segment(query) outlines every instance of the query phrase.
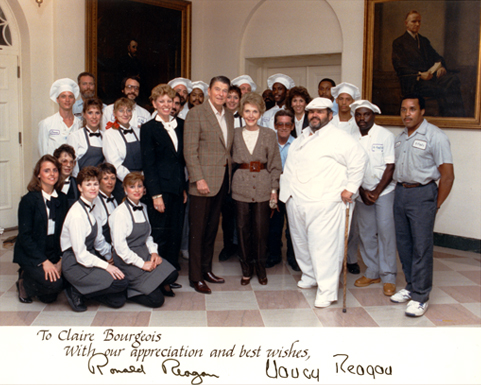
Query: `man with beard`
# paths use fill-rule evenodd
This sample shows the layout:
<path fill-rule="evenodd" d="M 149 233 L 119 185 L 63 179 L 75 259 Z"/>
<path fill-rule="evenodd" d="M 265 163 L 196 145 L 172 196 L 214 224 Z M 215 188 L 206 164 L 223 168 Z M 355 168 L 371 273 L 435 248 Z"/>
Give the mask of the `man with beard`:
<path fill-rule="evenodd" d="M 172 88 L 179 94 L 181 107 L 178 113 L 178 118 L 185 120 L 187 114 L 189 110 L 189 107 L 187 102 L 188 96 L 192 91 L 192 84 L 191 80 L 184 78 L 180 77 L 172 80 L 167 83 Z"/>
<path fill-rule="evenodd" d="M 173 102 L 171 114 L 174 118 L 177 117 L 181 107 L 180 99 L 181 100 L 179 93 L 176 92 L 176 94 L 174 98 L 173 97 Z M 156 110 L 152 116 L 153 119 L 155 116 L 157 111 Z"/>
<path fill-rule="evenodd" d="M 95 96 L 95 79 L 94 75 L 89 72 L 82 72 L 77 77 L 80 95 L 82 97 L 76 101 L 73 106 L 73 111 L 74 115 L 80 119 L 82 118 L 83 110 L 83 105 L 86 100 Z"/>
<path fill-rule="evenodd" d="M 139 95 L 140 85 L 140 79 L 137 77 L 128 77 L 123 80 L 121 86 L 122 92 L 127 98 L 135 102 L 135 101 Z M 139 128 L 141 127 L 141 125 L 151 119 L 151 114 L 145 109 L 135 103 L 134 107 L 132 110 L 132 117 L 130 123 L 131 126 Z M 101 130 L 105 131 L 107 124 L 115 122 L 115 117 L 113 113 L 114 105 L 115 104 L 111 104 L 104 108 L 103 113 L 101 126 Z"/>
<path fill-rule="evenodd" d="M 329 99 L 317 97 L 307 105 L 309 124 L 291 145 L 280 182 L 280 200 L 286 204 L 292 241 L 297 262 L 303 274 L 297 286 L 304 289 L 318 286 L 314 307 L 327 307 L 338 298 L 339 278 L 344 252 L 345 209 L 347 204 L 352 203 L 352 197 L 361 184 L 367 159 L 364 149 L 356 142 L 352 136 L 336 128 L 332 123 L 332 103 Z"/>
<path fill-rule="evenodd" d="M 274 121 L 275 113 L 281 109 L 285 109 L 285 104 L 287 97 L 288 91 L 295 86 L 295 84 L 292 78 L 286 75 L 278 73 L 271 76 L 267 79 L 268 86 L 272 91 L 273 96 L 275 103 L 274 107 L 265 112 L 261 118 L 259 125 L 264 127 L 268 127 L 275 131 Z"/>
<path fill-rule="evenodd" d="M 372 284 L 382 282 L 384 295 L 391 296 L 395 293 L 397 268 L 396 263 L 396 247 L 393 208 L 395 182 L 391 179 L 394 171 L 394 136 L 391 132 L 375 123 L 375 114 L 381 114 L 380 108 L 366 100 L 360 100 L 351 104 L 351 110 L 356 122 L 359 131 L 355 137 L 366 151 L 369 160 L 360 190 L 360 194 L 356 200 L 356 213 L 352 226 L 357 222 L 359 232 L 361 257 L 367 268 L 363 276 L 355 281 L 354 286 L 359 287 L 366 287 Z"/>
<path fill-rule="evenodd" d="M 192 82 L 192 90 L 188 97 L 188 108 L 189 110 L 193 108 L 195 106 L 202 104 L 204 101 L 205 96 L 207 93 L 208 88 L 208 84 L 202 81 L 195 81 L 197 82 Z"/>

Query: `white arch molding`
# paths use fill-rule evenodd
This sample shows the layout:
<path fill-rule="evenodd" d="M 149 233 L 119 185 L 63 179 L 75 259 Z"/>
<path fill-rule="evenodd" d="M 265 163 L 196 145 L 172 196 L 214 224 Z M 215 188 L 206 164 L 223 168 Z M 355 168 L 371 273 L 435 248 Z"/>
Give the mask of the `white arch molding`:
<path fill-rule="evenodd" d="M 17 227 L 17 211 L 20 198 L 23 193 L 23 154 L 19 138 L 21 134 L 22 121 L 21 106 L 21 80 L 18 76 L 18 69 L 21 63 L 20 56 L 21 49 L 19 28 L 13 12 L 6 0 L 0 0 L 0 7 L 2 16 L 2 34 L 8 27 L 10 38 L 0 46 L 0 227 L 5 228 Z M 1 40 L 5 39 L 5 34 Z"/>
<path fill-rule="evenodd" d="M 341 82 L 341 71 L 343 42 L 341 26 L 337 16 L 329 3 L 325 0 L 297 0 L 293 2 L 283 2 L 280 8 L 279 2 L 268 0 L 259 0 L 249 15 L 244 25 L 239 50 L 240 54 L 239 73 L 247 73 L 255 79 L 261 92 L 266 88 L 266 78 L 277 72 L 285 73 L 292 77 L 297 85 L 305 85 L 312 97 L 317 95 L 317 84 L 321 78 L 330 77 L 337 82 Z"/>

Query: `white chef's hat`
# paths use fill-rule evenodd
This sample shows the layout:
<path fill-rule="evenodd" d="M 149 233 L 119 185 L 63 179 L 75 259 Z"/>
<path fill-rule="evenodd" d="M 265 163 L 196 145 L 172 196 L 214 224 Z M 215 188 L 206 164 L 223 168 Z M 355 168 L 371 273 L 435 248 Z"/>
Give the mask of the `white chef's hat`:
<path fill-rule="evenodd" d="M 50 89 L 50 99 L 56 103 L 57 103 L 57 99 L 60 94 L 67 91 L 72 93 L 77 100 L 79 93 L 79 88 L 76 82 L 69 78 L 63 78 L 55 81 L 52 85 Z"/>
<path fill-rule="evenodd" d="M 239 87 L 243 84 L 249 84 L 251 87 L 251 92 L 255 92 L 257 88 L 256 84 L 255 83 L 252 78 L 248 75 L 242 75 L 232 80 L 231 84 Z"/>
<path fill-rule="evenodd" d="M 188 93 L 191 93 L 193 88 L 192 89 L 192 84 L 191 80 L 185 78 L 180 77 L 173 79 L 167 83 L 172 88 L 174 88 L 179 85 L 184 85 L 187 89 Z"/>
<path fill-rule="evenodd" d="M 376 105 L 367 100 L 357 100 L 350 105 L 351 110 L 351 114 L 354 115 L 355 111 L 360 108 L 367 108 L 373 111 L 374 113 L 381 114 L 381 112 L 380 108 Z"/>
<path fill-rule="evenodd" d="M 349 83 L 343 82 L 335 87 L 331 88 L 331 95 L 335 98 L 337 98 L 340 94 L 345 93 L 349 94 L 354 100 L 358 100 L 361 99 L 361 94 L 358 87 L 354 85 Z"/>
<path fill-rule="evenodd" d="M 315 97 L 305 108 L 305 110 L 318 109 L 325 109 L 330 108 L 332 111 L 333 105 L 333 104 L 331 100 L 327 98 L 321 97 Z"/>
<path fill-rule="evenodd" d="M 291 88 L 295 87 L 295 83 L 293 79 L 290 77 L 284 74 L 279 73 L 271 76 L 267 79 L 268 88 L 272 89 L 274 84 L 277 83 L 283 84 L 287 89 L 291 89 Z"/>
<path fill-rule="evenodd" d="M 196 88 L 200 89 L 203 91 L 204 95 L 207 95 L 207 91 L 209 86 L 208 84 L 202 81 L 194 81 L 196 82 L 192 82 L 192 90 Z"/>

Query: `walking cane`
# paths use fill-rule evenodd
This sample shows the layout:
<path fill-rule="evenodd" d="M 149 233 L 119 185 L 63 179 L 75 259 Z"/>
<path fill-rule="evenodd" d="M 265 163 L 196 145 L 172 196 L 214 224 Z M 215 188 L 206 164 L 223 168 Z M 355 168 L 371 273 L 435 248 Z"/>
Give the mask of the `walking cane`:
<path fill-rule="evenodd" d="M 349 201 L 346 205 L 346 214 L 345 225 L 344 244 L 344 248 L 343 271 L 343 313 L 346 313 L 346 301 L 347 279 L 347 258 L 348 246 L 349 224 Z"/>

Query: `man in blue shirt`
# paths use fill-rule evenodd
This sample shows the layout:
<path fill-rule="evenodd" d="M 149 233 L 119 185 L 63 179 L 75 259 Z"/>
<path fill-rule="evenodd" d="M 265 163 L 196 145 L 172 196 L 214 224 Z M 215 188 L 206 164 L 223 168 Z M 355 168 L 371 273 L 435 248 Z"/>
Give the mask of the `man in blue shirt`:
<path fill-rule="evenodd" d="M 269 243 L 269 255 L 266 262 L 266 268 L 272 267 L 282 261 L 282 256 L 281 252 L 282 244 L 282 230 L 284 226 L 284 218 L 287 217 L 285 203 L 278 201 L 278 209 L 274 211 L 270 220 Z M 284 168 L 290 146 L 295 139 L 291 134 L 294 129 L 294 115 L 289 110 L 280 110 L 275 114 L 274 121 L 274 126 L 277 133 L 278 144 L 282 162 L 282 167 Z M 286 227 L 287 251 L 287 261 L 294 271 L 300 271 L 299 267 L 296 261 L 292 244 L 289 232 L 288 223 Z"/>

